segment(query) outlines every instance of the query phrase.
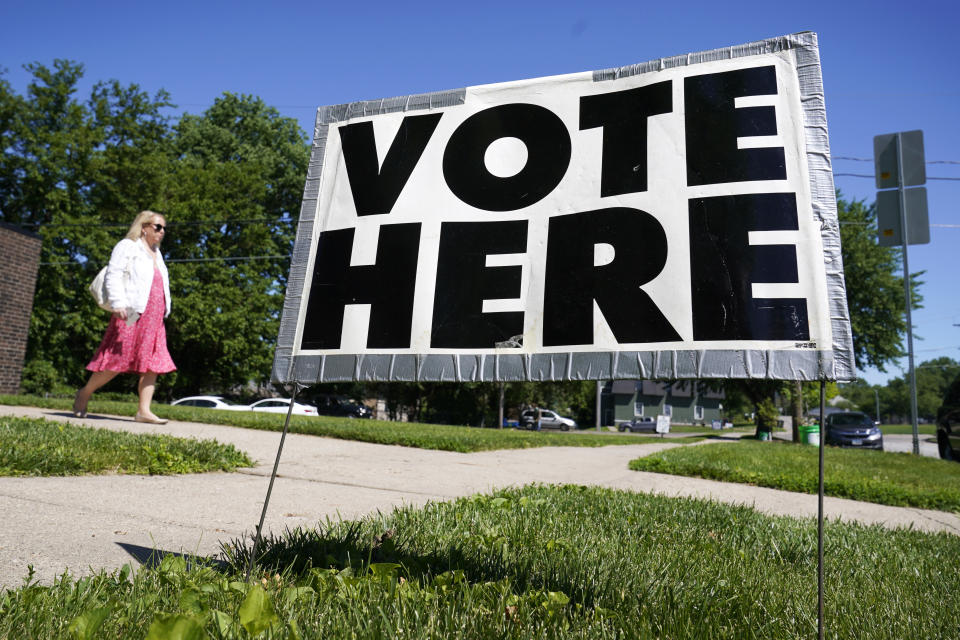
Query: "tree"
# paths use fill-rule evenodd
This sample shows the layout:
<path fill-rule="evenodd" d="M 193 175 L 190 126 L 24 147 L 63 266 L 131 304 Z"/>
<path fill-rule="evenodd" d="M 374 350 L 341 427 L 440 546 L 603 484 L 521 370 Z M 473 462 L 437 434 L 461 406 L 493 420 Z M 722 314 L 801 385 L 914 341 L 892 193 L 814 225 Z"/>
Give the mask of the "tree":
<path fill-rule="evenodd" d="M 180 392 L 221 389 L 250 382 L 264 383 L 269 380 L 300 200 L 309 152 L 305 137 L 297 124 L 253 96 L 224 94 L 202 116 L 186 115 L 176 124 L 172 147 L 176 158 L 166 199 L 170 230 L 163 249 L 168 256 L 174 309 L 167 323 L 170 348 L 179 369 L 177 373 L 160 379 L 163 384 Z"/>
<path fill-rule="evenodd" d="M 877 244 L 876 203 L 866 206 L 862 200 L 845 201 L 838 190 L 837 199 L 843 263 L 856 366 L 861 369 L 871 366 L 884 371 L 887 363 L 904 355 L 903 338 L 906 334 L 906 305 L 902 272 L 902 250 L 898 247 L 885 247 Z M 919 274 L 911 274 L 911 298 L 914 308 L 920 308 L 921 302 Z"/>
<path fill-rule="evenodd" d="M 923 362 L 916 367 L 917 385 L 917 402 L 918 416 L 931 421 L 935 419 L 943 400 L 944 395 L 952 382 L 960 373 L 960 364 L 947 356 Z M 881 412 L 886 415 L 907 418 L 911 413 L 911 405 L 909 375 L 905 374 L 889 381 L 886 386 L 880 390 Z"/>
<path fill-rule="evenodd" d="M 102 265 L 137 210 L 153 205 L 162 191 L 165 161 L 164 140 L 168 126 L 160 111 L 170 105 L 163 91 L 150 98 L 135 85 L 125 87 L 116 82 L 96 84 L 87 103 L 78 102 L 74 96 L 84 69 L 81 64 L 56 59 L 52 69 L 38 63 L 25 66 L 34 75 L 24 96 L 15 95 L 7 83 L 0 84 L 0 128 L 4 142 L 0 159 L 0 219 L 37 230 L 43 240 L 26 360 L 48 363 L 62 376 L 60 382 L 77 384 L 84 376 L 83 368 L 100 339 L 106 322 L 104 313 L 95 307 L 85 288 Z"/>
<path fill-rule="evenodd" d="M 151 97 L 137 87 L 115 81 L 96 83 L 86 103 L 74 97 L 84 68 L 75 62 L 56 60 L 52 69 L 37 63 L 26 67 L 34 75 L 24 96 L 16 95 L 0 76 L 0 219 L 37 229 L 44 240 L 26 359 L 51 364 L 63 383 L 78 385 L 86 376 L 84 369 L 102 336 L 108 316 L 94 305 L 86 289 L 137 212 L 149 208 L 167 216 L 170 229 L 162 248 L 169 265 L 174 312 L 167 321 L 168 339 L 179 372 L 160 378 L 160 396 L 182 391 L 219 390 L 253 381 L 265 382 L 269 377 L 292 245 L 294 226 L 310 149 L 295 120 L 283 117 L 256 97 L 226 94 L 201 116 L 182 116 L 174 129 L 163 113 L 171 104 L 165 91 Z"/>
<path fill-rule="evenodd" d="M 884 372 L 886 364 L 903 355 L 903 338 L 907 329 L 905 311 L 906 305 L 902 274 L 901 249 L 894 247 L 882 247 L 877 244 L 876 210 L 875 204 L 867 205 L 861 200 L 846 201 L 838 190 L 837 203 L 848 310 L 852 329 L 855 364 L 858 369 L 873 366 Z M 799 440 L 797 413 L 800 407 L 799 398 L 810 395 L 805 404 L 810 407 L 811 400 L 818 403 L 819 385 L 798 383 L 764 384 L 760 381 L 732 381 L 726 385 L 729 394 L 739 389 L 758 407 L 759 402 L 777 392 L 785 392 L 788 397 L 799 399 L 793 404 L 794 422 L 793 440 Z M 914 308 L 919 308 L 922 298 L 919 293 L 919 274 L 911 274 L 911 297 Z"/>

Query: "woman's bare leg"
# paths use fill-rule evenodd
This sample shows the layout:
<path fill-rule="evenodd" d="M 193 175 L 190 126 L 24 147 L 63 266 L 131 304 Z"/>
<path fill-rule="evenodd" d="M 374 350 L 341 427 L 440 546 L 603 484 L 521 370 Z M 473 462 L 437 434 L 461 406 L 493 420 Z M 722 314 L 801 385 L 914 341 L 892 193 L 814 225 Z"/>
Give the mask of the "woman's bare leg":
<path fill-rule="evenodd" d="M 153 372 L 146 372 L 140 376 L 138 388 L 139 396 L 139 405 L 138 412 L 141 416 L 152 419 L 157 417 L 150 410 L 157 377 L 157 373 Z"/>
<path fill-rule="evenodd" d="M 101 371 L 97 372 L 93 372 L 85 386 L 78 390 L 75 399 L 74 410 L 85 414 L 87 405 L 93 393 L 101 387 L 117 376 L 119 372 L 111 371 Z"/>

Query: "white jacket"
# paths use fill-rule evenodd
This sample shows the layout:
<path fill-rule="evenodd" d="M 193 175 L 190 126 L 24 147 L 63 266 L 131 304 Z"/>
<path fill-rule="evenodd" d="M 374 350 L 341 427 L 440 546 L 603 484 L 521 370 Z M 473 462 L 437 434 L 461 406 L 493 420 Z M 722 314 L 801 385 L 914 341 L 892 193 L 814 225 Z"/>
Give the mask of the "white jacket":
<path fill-rule="evenodd" d="M 105 279 L 109 303 L 113 309 L 132 309 L 142 314 L 147 304 L 154 274 L 154 255 L 142 240 L 135 241 L 125 238 L 113 248 Z M 159 250 L 156 254 L 156 264 L 162 276 L 166 306 L 164 317 L 169 316 L 171 309 L 171 303 L 168 272 Z"/>

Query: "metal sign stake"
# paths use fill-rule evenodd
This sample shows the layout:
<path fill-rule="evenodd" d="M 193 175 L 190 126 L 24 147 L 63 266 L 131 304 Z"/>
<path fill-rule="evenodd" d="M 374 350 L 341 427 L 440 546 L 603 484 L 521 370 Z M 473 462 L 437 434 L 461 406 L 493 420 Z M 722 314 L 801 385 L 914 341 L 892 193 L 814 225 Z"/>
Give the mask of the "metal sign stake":
<path fill-rule="evenodd" d="M 263 507 L 256 533 L 252 550 L 248 559 L 245 580 L 249 583 L 250 576 L 256 561 L 256 558 L 266 514 L 275 480 L 277 475 L 278 467 L 285 439 L 287 435 L 293 408 L 297 394 L 302 386 L 298 383 L 293 384 L 293 390 L 276 456 Z"/>
<path fill-rule="evenodd" d="M 901 236 L 903 256 L 903 266 L 906 308 L 906 314 L 909 372 L 911 396 L 911 418 L 913 437 L 913 455 L 919 455 L 919 443 L 916 377 L 914 362 L 911 286 L 908 262 L 908 231 L 906 213 L 906 198 L 904 180 L 902 135 L 899 131 L 896 135 L 898 165 L 900 169 L 898 173 L 898 184 L 900 207 Z"/>
<path fill-rule="evenodd" d="M 820 412 L 819 417 L 820 421 L 819 456 L 818 499 L 818 639 L 823 640 L 824 636 L 824 545 L 823 537 L 824 521 L 823 510 L 824 488 L 824 450 L 826 434 L 825 415 L 825 392 L 826 380 L 820 380 Z"/>

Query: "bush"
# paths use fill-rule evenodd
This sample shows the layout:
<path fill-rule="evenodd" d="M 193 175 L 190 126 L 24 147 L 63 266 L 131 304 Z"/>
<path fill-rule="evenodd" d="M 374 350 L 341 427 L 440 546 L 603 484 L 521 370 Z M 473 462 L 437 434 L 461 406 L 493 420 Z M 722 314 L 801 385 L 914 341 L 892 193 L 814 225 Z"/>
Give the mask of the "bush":
<path fill-rule="evenodd" d="M 45 360 L 40 359 L 27 362 L 22 371 L 21 388 L 25 393 L 46 396 L 62 385 L 62 379 L 59 372 L 53 364 Z"/>
<path fill-rule="evenodd" d="M 757 431 L 773 431 L 777 425 L 779 417 L 779 413 L 771 398 L 766 398 L 757 405 Z"/>

